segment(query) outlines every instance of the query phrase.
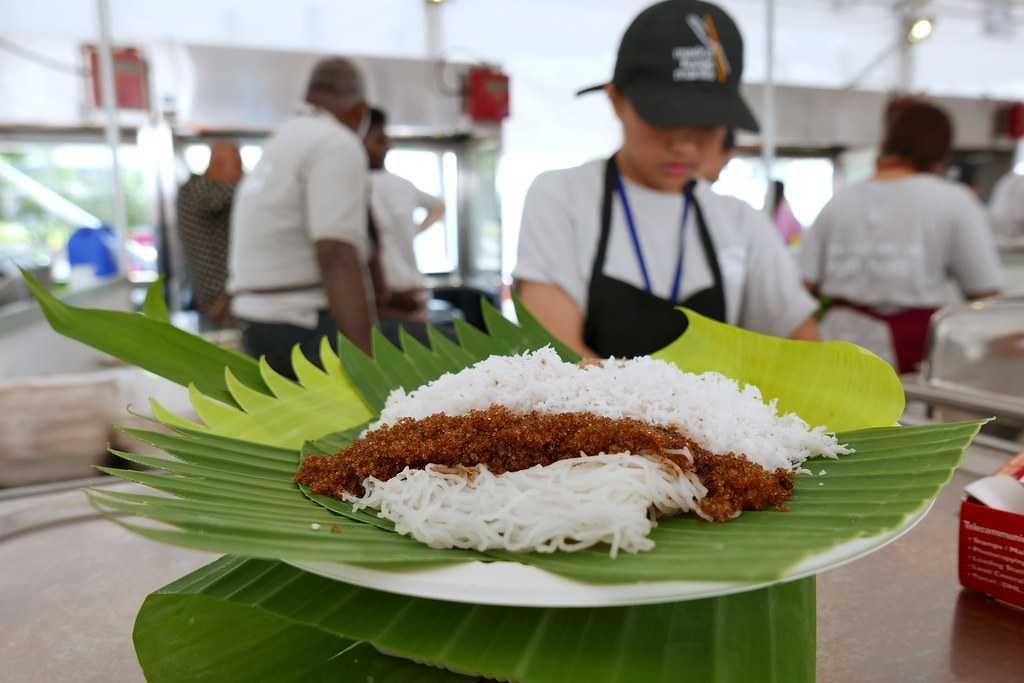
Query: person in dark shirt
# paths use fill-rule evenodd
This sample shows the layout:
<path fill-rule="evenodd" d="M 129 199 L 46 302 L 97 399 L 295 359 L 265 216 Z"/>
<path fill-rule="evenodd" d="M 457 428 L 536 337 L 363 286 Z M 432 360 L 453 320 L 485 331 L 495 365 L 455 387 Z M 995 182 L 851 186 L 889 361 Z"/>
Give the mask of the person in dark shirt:
<path fill-rule="evenodd" d="M 229 299 L 225 292 L 231 209 L 236 187 L 243 174 L 241 158 L 238 147 L 234 143 L 222 141 L 212 144 L 209 165 L 204 175 L 192 175 L 180 189 L 177 198 L 178 227 L 188 266 L 192 276 L 194 302 L 198 311 L 218 327 L 229 322 Z"/>

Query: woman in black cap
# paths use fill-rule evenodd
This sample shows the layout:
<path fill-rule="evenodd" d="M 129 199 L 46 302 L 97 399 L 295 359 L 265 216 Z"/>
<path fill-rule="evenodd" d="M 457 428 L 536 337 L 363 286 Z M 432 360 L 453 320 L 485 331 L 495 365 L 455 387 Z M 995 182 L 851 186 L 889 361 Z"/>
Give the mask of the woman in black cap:
<path fill-rule="evenodd" d="M 668 344 L 685 330 L 686 320 L 674 308 L 683 305 L 713 319 L 778 336 L 817 340 L 816 302 L 803 290 L 796 268 L 767 217 L 739 200 L 717 195 L 698 177 L 703 164 L 722 144 L 727 128 L 757 130 L 757 123 L 737 90 L 743 65 L 742 40 L 732 19 L 715 5 L 687 0 L 668 0 L 647 8 L 634 20 L 622 38 L 612 83 L 580 91 L 605 90 L 623 127 L 623 143 L 612 158 L 539 175 L 526 196 L 515 277 L 522 300 L 554 334 L 585 355 L 629 357 L 650 353 Z"/>

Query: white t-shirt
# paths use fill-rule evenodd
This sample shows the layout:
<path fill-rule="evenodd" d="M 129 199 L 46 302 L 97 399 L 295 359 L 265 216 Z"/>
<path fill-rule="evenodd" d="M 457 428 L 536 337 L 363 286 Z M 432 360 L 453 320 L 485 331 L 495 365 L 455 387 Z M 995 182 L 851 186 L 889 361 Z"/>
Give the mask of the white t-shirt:
<path fill-rule="evenodd" d="M 371 171 L 371 208 L 381 242 L 381 262 L 386 284 L 389 289 L 401 291 L 425 287 L 425 280 L 418 269 L 413 244 L 419 228 L 412 215 L 417 208 L 434 209 L 439 203 L 439 199 L 422 191 L 406 179 L 385 170 Z"/>
<path fill-rule="evenodd" d="M 989 206 L 994 230 L 1000 237 L 1009 238 L 1017 238 L 1024 237 L 1024 175 L 1008 173 L 997 182 L 993 190 Z"/>
<path fill-rule="evenodd" d="M 817 304 L 801 286 L 795 265 L 768 218 L 740 200 L 715 194 L 707 183 L 701 180 L 694 190 L 716 249 L 724 281 L 727 321 L 754 331 L 787 337 L 816 310 Z M 589 282 L 600 232 L 605 160 L 595 160 L 574 168 L 545 172 L 536 178 L 525 199 L 515 279 L 560 285 L 586 313 Z M 683 202 L 680 194 L 653 191 L 623 179 L 655 296 L 670 298 L 678 253 Z M 643 289 L 644 281 L 619 199 L 613 201 L 612 220 L 603 274 Z M 684 272 L 680 296 L 682 300 L 714 283 L 702 246 L 695 218 L 692 213 L 685 228 Z"/>
<path fill-rule="evenodd" d="M 940 307 L 945 303 L 945 281 L 951 276 L 967 294 L 1002 288 L 1001 267 L 983 207 L 968 188 L 931 174 L 919 174 L 902 179 L 864 182 L 843 189 L 826 205 L 802 241 L 800 259 L 804 280 L 817 283 L 820 293 L 884 309 Z"/>
<path fill-rule="evenodd" d="M 232 293 L 253 289 L 271 289 L 320 282 L 321 276 L 313 243 L 325 239 L 339 240 L 355 246 L 365 261 L 369 259 L 369 241 L 367 225 L 368 159 L 359 136 L 326 112 L 306 106 L 298 115 L 285 122 L 268 140 L 259 163 L 239 184 L 234 204 L 231 225 L 228 291 Z M 242 320 L 287 323 L 314 329 L 318 311 L 327 307 L 327 296 L 321 288 L 273 294 L 238 294 L 232 301 L 232 312 Z"/>

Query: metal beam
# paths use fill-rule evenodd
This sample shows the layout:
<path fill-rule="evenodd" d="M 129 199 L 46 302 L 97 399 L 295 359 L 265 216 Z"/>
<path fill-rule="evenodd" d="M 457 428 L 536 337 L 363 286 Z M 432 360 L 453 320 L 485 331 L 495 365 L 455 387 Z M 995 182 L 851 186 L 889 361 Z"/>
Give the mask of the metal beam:
<path fill-rule="evenodd" d="M 125 204 L 119 163 L 120 130 L 118 122 L 118 111 L 114 72 L 110 5 L 109 0 L 96 0 L 97 23 L 99 30 L 99 42 L 98 47 L 101 71 L 101 94 L 105 116 L 104 128 L 106 140 L 111 153 L 111 184 L 113 212 L 113 228 L 117 239 L 119 268 L 123 271 L 127 266 L 126 242 L 127 234 L 127 224 Z"/>
<path fill-rule="evenodd" d="M 1015 455 L 1024 451 L 1024 444 L 988 435 L 989 434 L 979 433 L 972 440 L 972 445 L 981 446 L 1010 455 Z M 900 417 L 899 423 L 904 426 L 940 426 L 944 423 L 924 418 L 920 418 L 909 416 Z"/>
<path fill-rule="evenodd" d="M 103 224 L 99 218 L 80 207 L 39 181 L 24 173 L 12 165 L 0 159 L 0 177 L 12 184 L 16 190 L 32 199 L 48 212 L 75 227 L 99 227 Z"/>
<path fill-rule="evenodd" d="M 1024 422 L 1024 399 L 976 389 L 957 388 L 925 382 L 915 377 L 904 379 L 903 384 L 907 400 L 921 401 L 930 405 L 953 408 L 979 415 L 989 415 L 1018 422 Z"/>
<path fill-rule="evenodd" d="M 881 51 L 853 77 L 846 84 L 843 89 L 850 90 L 855 89 L 863 80 L 881 64 L 905 45 L 907 41 L 901 36 L 899 39 L 888 46 Z"/>
<path fill-rule="evenodd" d="M 765 0 L 765 77 L 762 94 L 761 147 L 766 183 L 766 192 L 764 210 L 771 217 L 773 208 L 772 172 L 776 157 L 776 144 L 777 136 L 774 63 L 775 59 L 775 0 Z"/>

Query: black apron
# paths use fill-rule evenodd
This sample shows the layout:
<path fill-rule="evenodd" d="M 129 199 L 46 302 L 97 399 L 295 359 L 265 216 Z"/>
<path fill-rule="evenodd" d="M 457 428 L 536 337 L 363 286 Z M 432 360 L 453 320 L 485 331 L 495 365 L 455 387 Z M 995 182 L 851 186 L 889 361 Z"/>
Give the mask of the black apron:
<path fill-rule="evenodd" d="M 606 164 L 601 212 L 601 227 L 597 250 L 593 261 L 584 329 L 584 343 L 602 357 L 629 358 L 649 354 L 668 345 L 686 330 L 688 320 L 675 306 L 684 306 L 712 319 L 724 322 L 726 318 L 725 290 L 716 251 L 698 202 L 692 194 L 695 183 L 691 182 L 684 188 L 683 196 L 689 193 L 695 215 L 702 248 L 714 281 L 713 285 L 692 295 L 685 300 L 674 302 L 603 274 L 611 225 L 612 208 L 618 173 L 614 155 Z"/>

